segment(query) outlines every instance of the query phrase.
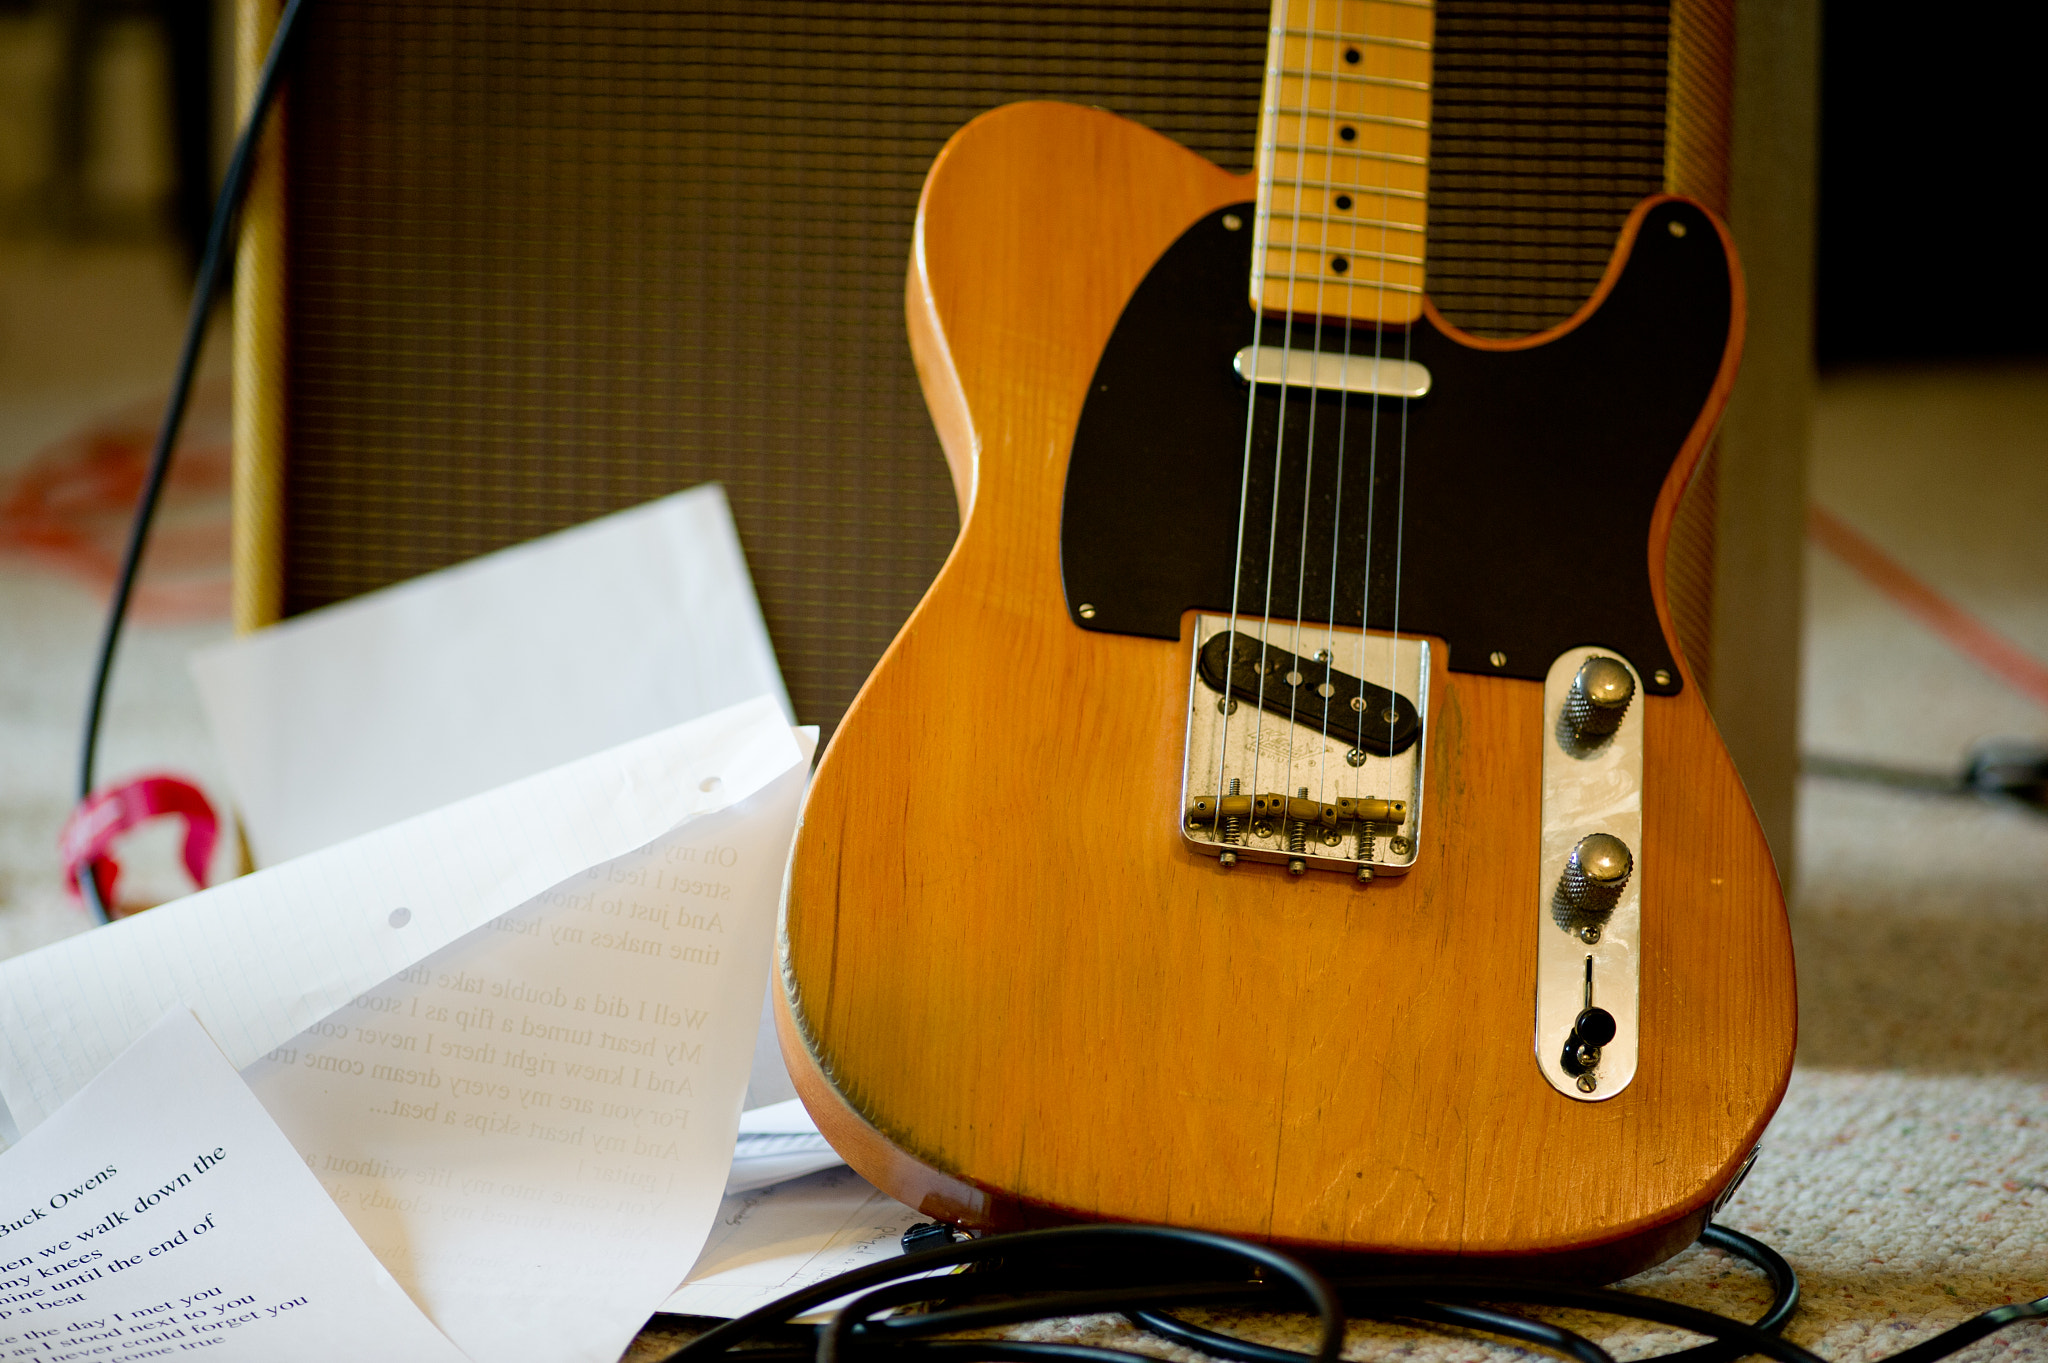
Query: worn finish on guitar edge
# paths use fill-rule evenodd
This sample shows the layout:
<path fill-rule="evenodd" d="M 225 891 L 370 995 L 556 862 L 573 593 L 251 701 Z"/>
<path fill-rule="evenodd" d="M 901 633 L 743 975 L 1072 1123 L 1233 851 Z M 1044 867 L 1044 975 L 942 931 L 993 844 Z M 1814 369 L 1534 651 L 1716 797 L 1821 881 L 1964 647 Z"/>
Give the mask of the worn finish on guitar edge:
<path fill-rule="evenodd" d="M 1606 1102 L 1578 1103 L 1548 1088 L 1531 1056 L 1541 684 L 1445 671 L 1439 649 L 1428 748 L 1429 803 L 1415 872 L 1370 884 L 1249 864 L 1227 870 L 1182 848 L 1176 829 L 1188 644 L 1081 632 L 1067 619 L 1057 554 L 1067 449 L 1096 359 L 1125 301 L 1156 258 L 1198 216 L 1247 197 L 1250 186 L 1147 130 L 1099 111 L 1040 103 L 995 110 L 956 135 L 933 169 L 921 205 L 908 299 L 918 366 L 963 499 L 963 531 L 942 573 L 847 715 L 810 791 L 793 863 L 784 940 L 782 1042 L 807 1104 L 854 1167 L 898 1197 L 965 1224 L 1000 1227 L 1065 1216 L 1163 1221 L 1326 1249 L 1427 1256 L 1547 1255 L 1562 1271 L 1611 1278 L 1682 1248 L 1761 1131 L 1788 1078 L 1795 1019 L 1789 935 L 1764 841 L 1698 692 L 1647 698 L 1641 1062 L 1634 1084 Z M 1673 508 L 1724 399 L 1732 365 L 1671 473 L 1646 548 L 1668 639 L 1661 564 Z"/>

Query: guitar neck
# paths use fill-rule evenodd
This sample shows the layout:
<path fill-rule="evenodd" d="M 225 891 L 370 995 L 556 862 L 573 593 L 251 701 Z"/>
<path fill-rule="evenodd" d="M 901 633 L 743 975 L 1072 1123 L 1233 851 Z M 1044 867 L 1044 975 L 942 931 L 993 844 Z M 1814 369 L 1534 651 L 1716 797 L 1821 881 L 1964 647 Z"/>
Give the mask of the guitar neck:
<path fill-rule="evenodd" d="M 1414 321 L 1422 309 L 1433 31 L 1433 0 L 1274 0 L 1260 127 L 1256 234 L 1251 295 L 1255 305 L 1270 313 L 1333 318 L 1368 324 L 1405 324 Z"/>

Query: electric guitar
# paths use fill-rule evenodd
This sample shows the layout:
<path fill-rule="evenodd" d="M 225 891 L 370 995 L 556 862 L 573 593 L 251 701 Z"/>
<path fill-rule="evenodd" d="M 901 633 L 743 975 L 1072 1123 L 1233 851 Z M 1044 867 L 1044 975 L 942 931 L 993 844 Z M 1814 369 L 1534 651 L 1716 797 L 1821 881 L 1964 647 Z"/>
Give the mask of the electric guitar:
<path fill-rule="evenodd" d="M 962 503 L 962 532 L 944 568 L 848 712 L 814 778 L 793 855 L 781 949 L 780 1039 L 801 1093 L 828 1138 L 862 1175 L 935 1218 L 991 1230 L 1081 1218 L 1165 1222 L 1328 1252 L 1484 1263 L 1541 1256 L 1547 1271 L 1607 1280 L 1688 1245 L 1741 1172 L 1788 1082 L 1796 1021 L 1789 929 L 1765 842 L 1673 633 L 1662 568 L 1676 503 L 1712 433 L 1736 374 L 1743 288 L 1725 229 L 1695 202 L 1658 196 L 1633 210 L 1596 294 L 1563 326 L 1519 341 L 1479 340 L 1446 323 L 1423 292 L 1432 10 L 1416 0 L 1277 0 L 1255 177 L 1238 177 L 1111 113 L 1043 102 L 997 108 L 955 135 L 923 189 L 907 289 L 912 348 Z"/>

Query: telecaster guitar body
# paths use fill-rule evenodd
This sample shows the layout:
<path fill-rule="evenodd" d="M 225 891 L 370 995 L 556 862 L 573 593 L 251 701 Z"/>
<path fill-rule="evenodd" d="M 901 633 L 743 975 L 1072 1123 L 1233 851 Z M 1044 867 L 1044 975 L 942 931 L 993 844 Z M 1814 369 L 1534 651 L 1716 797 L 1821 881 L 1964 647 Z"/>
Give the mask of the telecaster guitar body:
<path fill-rule="evenodd" d="M 1195 608 L 1225 610 L 1215 597 L 1214 508 L 1238 509 L 1244 384 L 1234 430 L 1205 443 L 1197 421 L 1215 395 L 1150 410 L 1089 407 L 1104 359 L 1140 286 L 1171 253 L 1231 253 L 1223 221 L 1252 183 L 1109 113 L 1040 103 L 999 108 L 958 133 L 932 168 L 920 209 L 907 299 L 919 372 L 961 496 L 962 528 L 955 550 L 844 719 L 809 793 L 792 863 L 781 956 L 783 1050 L 812 1114 L 860 1173 L 928 1214 L 977 1229 L 1078 1218 L 1175 1223 L 1323 1251 L 1458 1261 L 1468 1267 L 1539 1256 L 1551 1272 L 1620 1277 L 1678 1251 L 1736 1177 L 1786 1086 L 1796 1025 L 1789 932 L 1769 854 L 1739 781 L 1677 648 L 1664 599 L 1662 554 L 1676 504 L 1732 383 L 1741 295 L 1717 230 L 1696 208 L 1668 199 L 1637 210 L 1600 295 L 1557 335 L 1514 347 L 1464 338 L 1433 317 L 1418 321 L 1405 353 L 1435 366 L 1440 386 L 1411 407 L 1406 535 L 1479 527 L 1457 550 L 1405 548 L 1417 566 L 1400 633 L 1432 635 L 1420 747 L 1427 805 L 1411 827 L 1413 866 L 1371 881 L 1277 864 L 1225 865 L 1188 841 L 1183 798 Z M 1627 1085 L 1593 1102 L 1559 1090 L 1534 1045 L 1543 861 L 1544 658 L 1526 651 L 1601 644 L 1627 656 L 1642 674 L 1638 1003 L 1635 1069 Z M 1667 347 L 1653 373 L 1693 407 L 1658 439 L 1656 466 L 1569 462 L 1570 433 L 1547 430 L 1530 447 L 1555 466 L 1506 466 L 1468 436 L 1505 419 L 1482 378 L 1646 407 L 1613 377 L 1531 379 L 1575 337 L 1589 354 Z M 1679 308 L 1713 310 L 1701 273 L 1645 253 L 1672 245 L 1675 220 L 1718 261 L 1721 316 L 1700 356 L 1698 317 L 1655 318 L 1659 288 L 1678 289 Z M 1143 475 L 1074 453 L 1089 430 L 1187 432 L 1187 461 L 1176 467 L 1156 441 Z M 1629 639 L 1583 634 L 1579 620 L 1537 598 L 1605 590 L 1643 627 Z M 1598 582 L 1545 580 L 1557 542 L 1602 537 Z M 1179 348 L 1229 347 L 1242 290 L 1166 330 L 1216 334 Z M 1136 567 L 1082 563 L 1083 540 L 1123 523 L 1145 548 Z M 1335 604 L 1377 634 L 1390 625 L 1378 600 Z M 1076 574 L 1101 570 L 1104 601 L 1075 595 Z M 1495 403 L 1488 417 L 1437 413 L 1454 401 Z M 1554 425 L 1574 409 L 1557 394 L 1541 414 Z"/>

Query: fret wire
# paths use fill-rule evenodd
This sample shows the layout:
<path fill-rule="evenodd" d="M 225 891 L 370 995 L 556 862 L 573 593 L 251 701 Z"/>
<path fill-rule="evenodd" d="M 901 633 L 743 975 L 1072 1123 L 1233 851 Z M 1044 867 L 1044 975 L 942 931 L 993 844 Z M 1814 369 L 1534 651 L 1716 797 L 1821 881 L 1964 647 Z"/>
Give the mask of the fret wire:
<path fill-rule="evenodd" d="M 1284 279 L 1294 286 L 1312 285 L 1329 288 L 1365 289 L 1413 294 L 1424 293 L 1422 286 L 1405 284 L 1391 281 L 1357 281 L 1320 275 L 1304 276 L 1293 273 L 1267 272 L 1262 282 L 1267 284 Z"/>
<path fill-rule="evenodd" d="M 1287 218 L 1303 221 L 1318 221 L 1365 227 L 1375 227 L 1421 234 L 1426 232 L 1426 224 L 1360 217 L 1349 214 L 1331 214 L 1275 209 L 1269 215 L 1271 219 Z"/>
<path fill-rule="evenodd" d="M 1340 118 L 1346 122 L 1371 124 L 1425 131 L 1431 128 L 1430 120 L 1402 118 L 1395 116 L 1364 113 L 1336 113 L 1327 109 L 1309 109 L 1292 106 L 1273 106 L 1269 111 L 1275 113 L 1334 118 Z"/>
<path fill-rule="evenodd" d="M 1340 72 L 1311 72 L 1305 69 L 1288 66 L 1278 68 L 1283 78 L 1292 77 L 1307 79 L 1332 80 L 1428 93 L 1432 87 L 1429 81 L 1413 81 L 1390 77 L 1382 77 Z"/>
<path fill-rule="evenodd" d="M 1326 243 L 1269 243 L 1265 248 L 1268 253 L 1285 251 L 1298 256 L 1304 249 L 1351 258 L 1362 258 L 1382 260 L 1386 262 L 1422 266 L 1425 262 L 1423 257 L 1404 254 L 1381 252 L 1330 245 Z"/>
<path fill-rule="evenodd" d="M 1329 30 L 1288 28 L 1284 32 L 1286 36 L 1307 38 L 1311 40 L 1326 39 L 1330 41 L 1384 46 L 1412 50 L 1431 51 L 1432 45 L 1430 41 L 1379 36 L 1364 36 L 1341 33 Z"/>
<path fill-rule="evenodd" d="M 1304 188 L 1336 189 L 1355 193 L 1378 195 L 1383 197 L 1422 200 L 1426 198 L 1426 191 L 1384 187 L 1367 187 L 1348 181 L 1293 179 L 1277 183 L 1269 176 L 1262 177 L 1262 182 L 1268 189 L 1279 188 L 1297 189 Z"/>
<path fill-rule="evenodd" d="M 1322 154 L 1357 157 L 1397 163 L 1422 166 L 1428 164 L 1428 157 L 1340 146 L 1326 147 L 1321 145 L 1296 142 L 1290 143 L 1276 141 L 1268 144 L 1271 149 L 1308 154 Z"/>

